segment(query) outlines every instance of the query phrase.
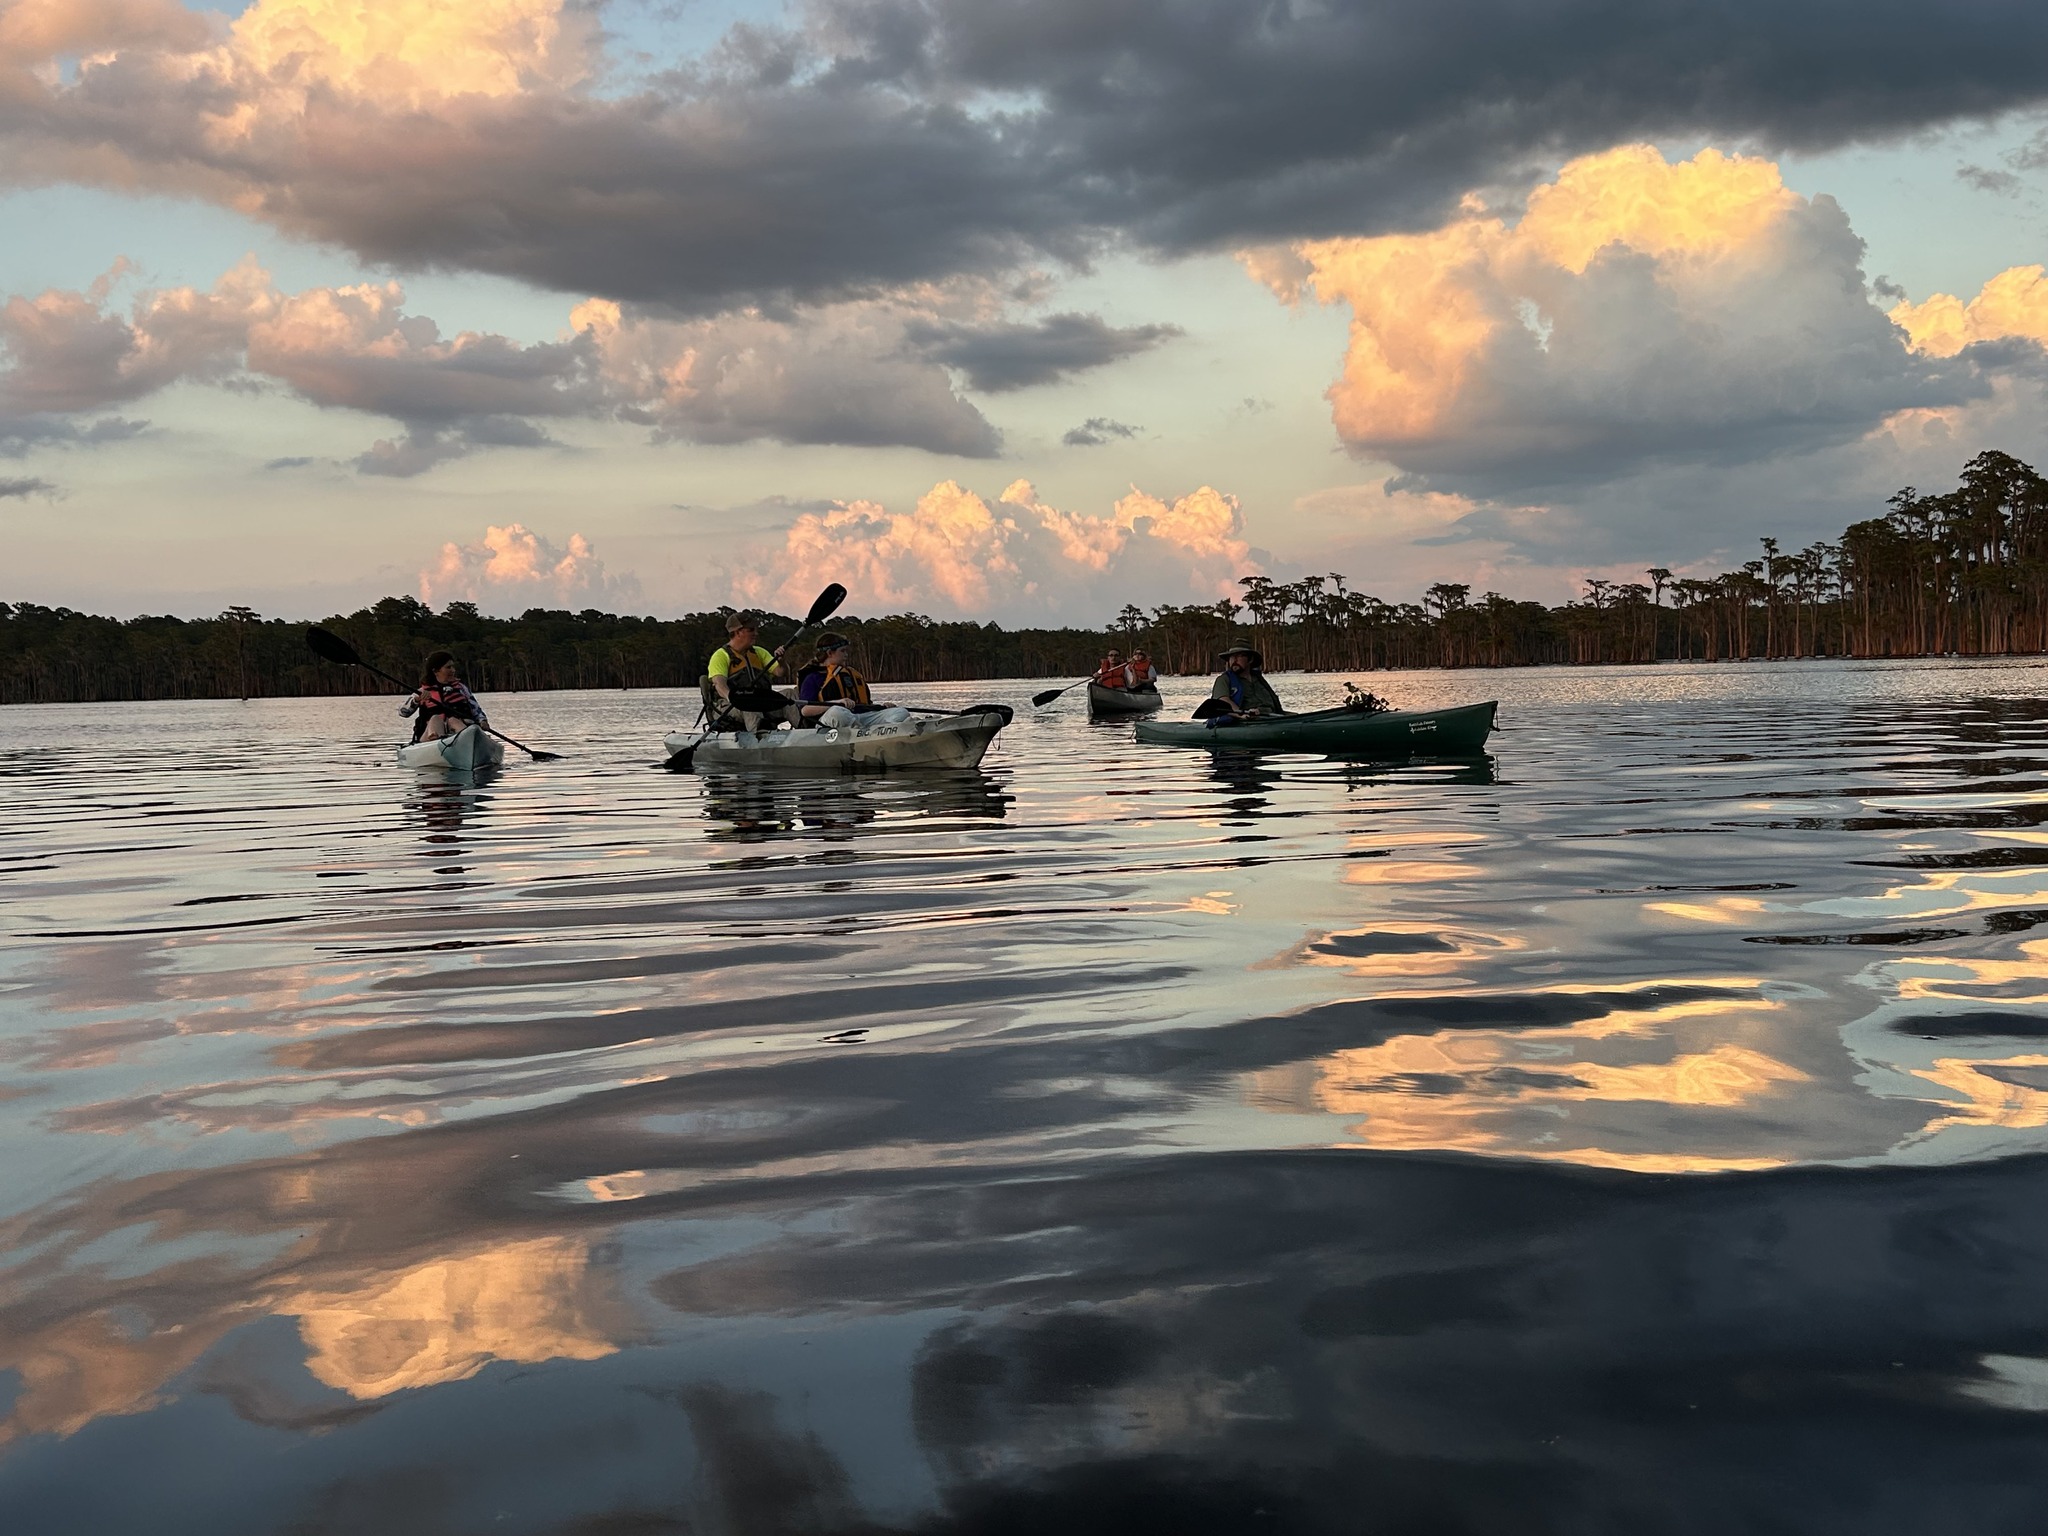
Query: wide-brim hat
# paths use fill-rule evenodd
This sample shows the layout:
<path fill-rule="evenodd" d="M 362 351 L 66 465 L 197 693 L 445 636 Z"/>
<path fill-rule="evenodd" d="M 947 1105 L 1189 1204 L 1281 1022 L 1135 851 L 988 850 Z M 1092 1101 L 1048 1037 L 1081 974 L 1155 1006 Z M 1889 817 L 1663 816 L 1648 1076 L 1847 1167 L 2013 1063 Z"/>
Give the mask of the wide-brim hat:
<path fill-rule="evenodd" d="M 1219 654 L 1219 659 L 1226 661 L 1234 654 L 1247 654 L 1255 667 L 1262 667 L 1263 661 L 1261 653 L 1246 640 L 1240 639 L 1231 641 Z"/>

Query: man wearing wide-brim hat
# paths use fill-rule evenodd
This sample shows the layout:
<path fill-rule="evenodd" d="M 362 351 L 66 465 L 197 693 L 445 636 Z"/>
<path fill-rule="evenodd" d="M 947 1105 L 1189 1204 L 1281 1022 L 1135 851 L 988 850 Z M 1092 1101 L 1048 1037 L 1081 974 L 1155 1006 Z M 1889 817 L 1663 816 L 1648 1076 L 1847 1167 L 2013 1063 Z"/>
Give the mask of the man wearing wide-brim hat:
<path fill-rule="evenodd" d="M 1213 683 L 1211 697 L 1229 704 L 1234 715 L 1244 717 L 1282 715 L 1286 712 L 1275 691 L 1263 676 L 1261 653 L 1246 640 L 1234 640 L 1219 654 L 1225 668 Z"/>

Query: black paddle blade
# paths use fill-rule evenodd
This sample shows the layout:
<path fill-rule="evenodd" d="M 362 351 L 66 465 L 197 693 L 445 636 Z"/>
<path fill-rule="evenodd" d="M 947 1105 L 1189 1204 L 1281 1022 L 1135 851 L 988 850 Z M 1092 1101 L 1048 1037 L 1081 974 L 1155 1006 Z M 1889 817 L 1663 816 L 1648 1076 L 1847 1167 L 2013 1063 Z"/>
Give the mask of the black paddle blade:
<path fill-rule="evenodd" d="M 1032 701 L 1034 707 L 1043 707 L 1057 698 L 1066 690 L 1062 688 L 1043 691 L 1033 696 Z"/>
<path fill-rule="evenodd" d="M 562 760 L 563 754 L 527 748 L 528 753 L 534 762 L 549 762 Z"/>
<path fill-rule="evenodd" d="M 837 610 L 847 597 L 847 588 L 837 583 L 833 583 L 823 590 L 810 608 L 803 622 L 803 627 L 808 628 L 821 622 Z"/>
<path fill-rule="evenodd" d="M 696 746 L 692 745 L 672 754 L 663 765 L 667 771 L 681 773 L 691 771 Z"/>
<path fill-rule="evenodd" d="M 1204 700 L 1193 710 L 1192 719 L 1205 720 L 1236 713 L 1229 701 L 1212 697 Z"/>
<path fill-rule="evenodd" d="M 309 648 L 324 660 L 343 665 L 362 665 L 361 659 L 356 651 L 345 640 L 322 627 L 312 626 L 307 629 L 305 636 Z"/>

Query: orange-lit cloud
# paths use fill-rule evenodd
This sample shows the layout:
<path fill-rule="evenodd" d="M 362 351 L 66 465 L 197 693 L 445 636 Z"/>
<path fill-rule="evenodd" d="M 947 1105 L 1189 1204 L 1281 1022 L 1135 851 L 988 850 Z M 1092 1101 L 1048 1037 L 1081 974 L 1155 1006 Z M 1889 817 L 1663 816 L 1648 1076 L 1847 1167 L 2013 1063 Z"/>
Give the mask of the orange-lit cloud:
<path fill-rule="evenodd" d="M 1353 318 L 1343 373 L 1328 391 L 1338 435 L 1356 450 L 1435 477 L 1608 477 L 1656 457 L 1741 459 L 1864 433 L 1901 408 L 1962 398 L 1911 354 L 1863 288 L 1860 244 L 1832 199 L 1806 199 L 1786 188 L 1772 162 L 1710 150 L 1674 164 L 1649 145 L 1629 145 L 1574 161 L 1532 193 L 1514 221 L 1474 203 L 1446 227 L 1420 234 L 1316 241 L 1247 255 L 1248 269 L 1284 299 L 1348 305 Z"/>
<path fill-rule="evenodd" d="M 554 0 L 466 0 L 457 6 L 431 0 L 259 0 L 235 20 L 222 65 L 286 94 L 293 110 L 303 107 L 305 93 L 317 87 L 408 108 L 459 96 L 506 97 L 543 85 L 566 86 L 590 70 L 591 18 Z"/>
<path fill-rule="evenodd" d="M 802 609 L 825 581 L 842 580 L 866 612 L 912 610 L 934 615 L 1103 622 L 1135 594 L 1178 602 L 1210 602 L 1235 593 L 1237 579 L 1262 569 L 1245 536 L 1237 500 L 1206 485 L 1171 502 L 1134 489 L 1104 517 L 1066 511 L 1043 502 L 1031 482 L 1018 479 L 994 503 L 950 480 L 935 485 L 909 512 L 895 513 L 872 501 L 853 501 L 800 517 L 776 552 L 756 567 L 776 571 L 774 578 L 739 577 L 739 589 L 751 600 Z"/>
<path fill-rule="evenodd" d="M 1966 303 L 1953 295 L 1938 293 L 1919 303 L 1901 302 L 1890 311 L 1891 319 L 1907 332 L 1915 350 L 1937 357 L 1948 357 L 1977 342 L 2015 338 L 2048 344 L 2048 270 L 2037 264 L 2006 269 L 1986 282 L 1975 297 Z"/>
<path fill-rule="evenodd" d="M 419 597 L 433 607 L 459 600 L 475 603 L 486 612 L 516 614 L 532 607 L 568 608 L 611 607 L 639 601 L 640 585 L 631 575 L 609 575 L 586 536 L 575 532 L 563 548 L 516 522 L 503 526 L 488 526 L 481 541 L 470 544 L 445 543 L 436 563 L 419 574 Z"/>
<path fill-rule="evenodd" d="M 554 1359 L 592 1360 L 616 1351 L 600 1320 L 586 1246 L 564 1238 L 535 1238 L 428 1262 L 342 1290 L 308 1290 L 279 1299 L 276 1311 L 296 1318 L 308 1349 L 307 1370 L 321 1382 L 363 1400 L 470 1377 L 495 1360 L 534 1363 Z"/>

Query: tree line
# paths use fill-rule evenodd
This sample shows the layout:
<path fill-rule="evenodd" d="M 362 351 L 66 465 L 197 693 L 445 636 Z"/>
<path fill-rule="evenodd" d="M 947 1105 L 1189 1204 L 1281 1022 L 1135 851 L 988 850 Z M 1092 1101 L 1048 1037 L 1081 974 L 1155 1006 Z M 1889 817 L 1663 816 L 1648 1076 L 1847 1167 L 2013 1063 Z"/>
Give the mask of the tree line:
<path fill-rule="evenodd" d="M 1641 583 L 1588 580 L 1584 596 L 1557 608 L 1440 581 L 1417 603 L 1386 603 L 1333 574 L 1287 582 L 1245 577 L 1238 597 L 1207 605 L 1126 606 L 1104 630 L 1022 628 L 905 614 L 832 620 L 855 641 L 860 664 L 875 679 L 906 682 L 1085 675 L 1108 644 L 1147 647 L 1164 673 L 1207 673 L 1228 636 L 1252 634 L 1270 669 L 1347 670 L 1812 657 L 2038 654 L 2048 650 L 2048 480 L 2014 457 L 1991 449 L 1968 461 L 1953 492 L 1897 491 L 1883 514 L 1794 552 L 1765 537 L 1758 557 L 1715 577 L 1693 578 L 1652 566 Z M 306 650 L 303 625 L 234 607 L 209 620 L 146 616 L 124 621 L 31 604 L 0 604 L 0 704 L 375 693 L 385 686 L 358 670 L 321 663 Z M 457 601 L 437 612 L 413 597 L 392 597 L 324 622 L 380 668 L 410 679 L 430 649 L 454 650 L 479 692 L 692 686 L 723 636 L 727 608 L 671 620 L 537 608 L 504 620 Z M 772 615 L 767 636 L 795 630 L 795 617 Z"/>

